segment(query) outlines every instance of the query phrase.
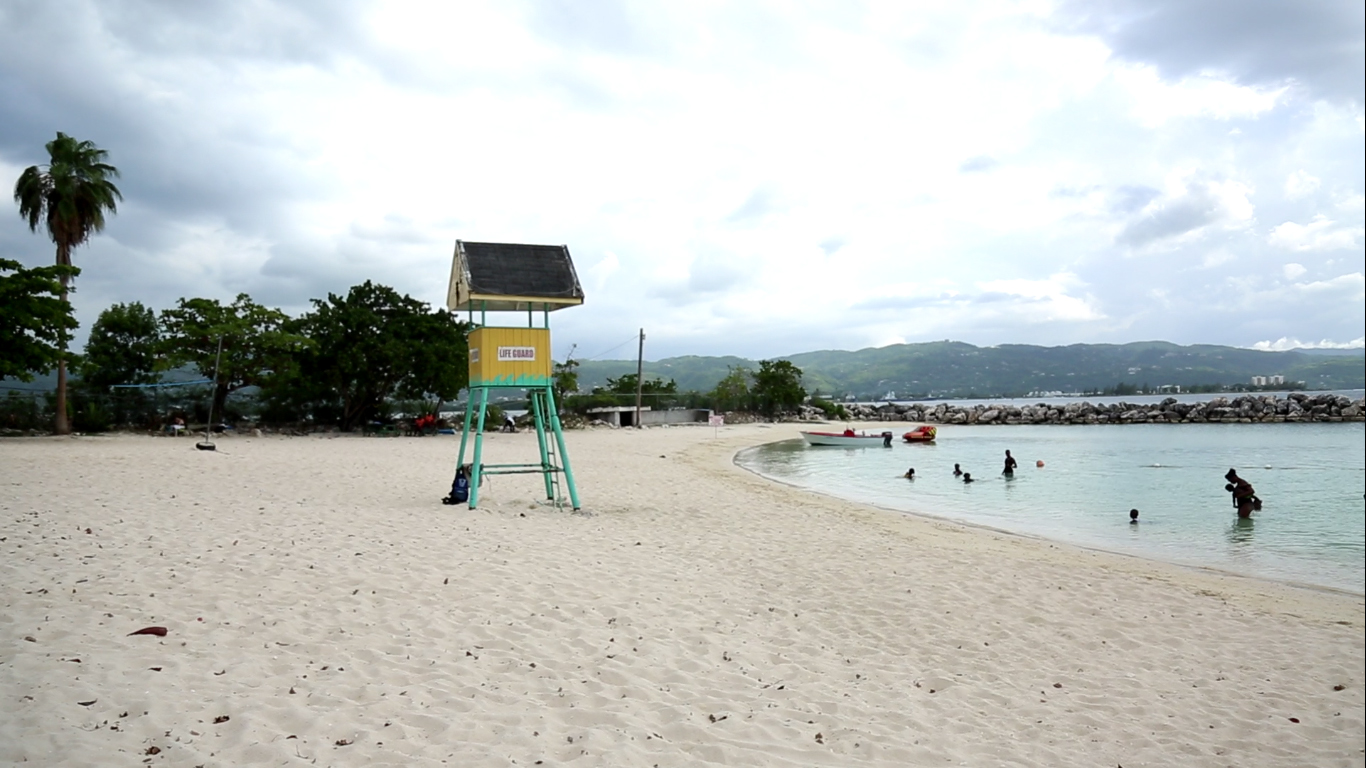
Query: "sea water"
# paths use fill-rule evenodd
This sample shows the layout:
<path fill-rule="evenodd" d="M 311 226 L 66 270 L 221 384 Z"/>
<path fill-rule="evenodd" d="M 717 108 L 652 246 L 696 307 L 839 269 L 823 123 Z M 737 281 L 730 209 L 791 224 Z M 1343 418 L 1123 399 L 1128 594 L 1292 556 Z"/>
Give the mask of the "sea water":
<path fill-rule="evenodd" d="M 1334 588 L 1359 593 L 1366 591 L 1366 435 L 1363 423 L 1192 424 L 940 426 L 934 444 L 905 444 L 898 434 L 893 447 L 842 448 L 809 446 L 797 438 L 742 451 L 736 462 L 762 475 L 841 498 L 1090 547 L 1257 577 Z M 1232 467 L 1254 486 L 1264 506 L 1249 519 L 1238 519 L 1223 475 Z M 1002 473 L 1006 448 L 1020 464 L 1011 477 Z M 976 479 L 968 485 L 952 474 L 955 462 Z M 1140 509 L 1139 523 L 1130 524 L 1129 509 Z M 913 466 L 916 480 L 902 477 Z"/>

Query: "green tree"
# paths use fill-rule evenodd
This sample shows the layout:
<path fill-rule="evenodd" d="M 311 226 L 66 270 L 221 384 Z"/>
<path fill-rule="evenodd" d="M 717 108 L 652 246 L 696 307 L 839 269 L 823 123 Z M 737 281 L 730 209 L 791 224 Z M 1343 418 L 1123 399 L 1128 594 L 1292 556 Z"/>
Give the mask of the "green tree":
<path fill-rule="evenodd" d="M 105 388 L 118 384 L 147 384 L 156 381 L 156 369 L 161 349 L 161 333 L 155 313 L 138 301 L 127 304 L 115 304 L 103 311 L 93 325 L 80 366 L 81 380 L 90 387 Z"/>
<path fill-rule="evenodd" d="M 753 397 L 758 410 L 766 416 L 772 417 L 783 411 L 795 409 L 806 398 L 806 392 L 801 383 L 802 371 L 790 362 L 783 360 L 771 361 L 765 360 L 759 362 L 760 368 L 754 377 Z"/>
<path fill-rule="evenodd" d="M 10 377 L 29 382 L 35 373 L 46 373 L 63 362 L 70 333 L 77 325 L 70 304 L 62 299 L 67 291 L 62 282 L 80 271 L 70 266 L 57 266 L 26 269 L 17 261 L 0 259 L 0 378 Z"/>
<path fill-rule="evenodd" d="M 326 300 L 313 300 L 314 310 L 300 319 L 299 328 L 310 340 L 312 346 L 300 356 L 300 376 L 314 403 L 337 402 L 339 426 L 348 431 L 383 412 L 389 399 L 396 396 L 440 402 L 454 399 L 468 383 L 468 324 L 457 320 L 450 312 L 431 310 L 428 304 L 369 281 L 351 288 L 344 298 L 331 293 Z"/>
<path fill-rule="evenodd" d="M 454 400 L 468 384 L 468 353 L 467 338 L 470 324 L 457 320 L 453 313 L 440 310 L 430 310 L 429 305 L 419 302 L 422 311 L 402 321 L 400 330 L 411 342 L 409 371 L 399 381 L 395 393 L 397 397 L 421 400 L 427 404 L 427 412 L 433 415 L 438 414 L 444 401 Z"/>
<path fill-rule="evenodd" d="M 73 426 L 83 432 L 101 431 L 113 425 L 142 424 L 153 428 L 158 420 L 155 397 L 144 389 L 111 388 L 120 384 L 147 384 L 157 380 L 156 369 L 160 354 L 160 330 L 154 312 L 137 301 L 129 304 L 116 304 L 103 311 L 92 327 L 90 336 L 77 366 L 81 380 L 72 385 L 70 399 L 74 420 Z"/>
<path fill-rule="evenodd" d="M 63 267 L 72 267 L 71 252 L 105 227 L 105 212 L 116 213 L 116 202 L 123 197 L 112 181 L 120 174 L 115 167 L 106 163 L 107 153 L 88 141 L 79 141 L 58 131 L 56 139 L 44 145 L 50 157 L 47 166 L 30 166 L 22 172 L 15 185 L 14 196 L 21 216 L 27 220 L 32 231 L 37 231 L 40 222 L 45 223 L 49 235 L 56 246 L 56 265 Z M 57 359 L 58 372 L 55 433 L 68 434 L 70 430 L 66 409 L 66 365 L 64 355 Z M 71 271 L 59 274 L 61 302 L 67 302 Z"/>
<path fill-rule="evenodd" d="M 638 374 L 630 373 L 615 379 L 608 377 L 605 391 L 613 394 L 634 396 L 637 390 Z M 665 382 L 657 377 L 653 379 L 646 379 L 640 387 L 642 394 L 647 396 L 672 395 L 677 393 L 677 383 L 672 380 Z"/>
<path fill-rule="evenodd" d="M 563 406 L 568 396 L 577 392 L 579 387 L 578 374 L 579 361 L 575 360 L 571 357 L 567 357 L 563 363 L 554 363 L 552 378 L 554 395 L 557 403 Z"/>
<path fill-rule="evenodd" d="M 742 366 L 728 366 L 728 372 L 708 395 L 713 409 L 719 411 L 735 411 L 748 409 L 751 395 L 750 384 L 752 377 L 752 373 L 749 369 Z"/>
<path fill-rule="evenodd" d="M 171 367 L 192 364 L 205 378 L 214 378 L 213 413 L 222 414 L 228 394 L 249 386 L 267 386 L 273 377 L 286 374 L 294 364 L 296 357 L 309 343 L 305 337 L 291 331 L 289 318 L 283 311 L 258 305 L 246 294 L 239 294 L 231 305 L 223 305 L 218 300 L 201 298 L 180 299 L 176 308 L 164 310 L 160 317 L 166 361 Z M 218 356 L 221 339 L 221 362 Z"/>

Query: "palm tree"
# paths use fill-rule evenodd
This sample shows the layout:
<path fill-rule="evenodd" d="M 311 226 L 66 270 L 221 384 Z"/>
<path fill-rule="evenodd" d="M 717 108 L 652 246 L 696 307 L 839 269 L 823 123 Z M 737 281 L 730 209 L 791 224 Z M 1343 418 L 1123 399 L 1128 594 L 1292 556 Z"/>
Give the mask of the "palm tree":
<path fill-rule="evenodd" d="M 105 211 L 116 213 L 116 200 L 122 200 L 122 195 L 110 179 L 119 176 L 118 169 L 104 162 L 108 153 L 88 141 L 79 141 L 58 131 L 56 139 L 45 145 L 51 161 L 46 167 L 31 166 L 23 171 L 15 184 L 14 195 L 21 216 L 27 219 L 31 230 L 36 232 L 40 222 L 45 220 L 48 233 L 56 246 L 56 261 L 59 266 L 71 266 L 71 252 L 105 226 Z M 58 362 L 55 433 L 67 435 L 70 431 L 66 410 L 66 364 L 64 358 Z M 62 302 L 68 302 L 69 275 L 60 276 Z"/>

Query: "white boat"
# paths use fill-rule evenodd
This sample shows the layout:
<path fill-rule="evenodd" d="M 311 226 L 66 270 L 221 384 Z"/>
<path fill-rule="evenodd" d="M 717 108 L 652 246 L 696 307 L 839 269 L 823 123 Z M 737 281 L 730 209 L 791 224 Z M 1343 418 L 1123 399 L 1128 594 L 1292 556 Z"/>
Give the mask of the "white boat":
<path fill-rule="evenodd" d="M 857 433 L 852 430 L 840 432 L 801 431 L 803 438 L 809 445 L 816 446 L 871 447 L 879 445 L 890 446 L 893 436 L 891 430 L 873 434 L 863 433 Z"/>

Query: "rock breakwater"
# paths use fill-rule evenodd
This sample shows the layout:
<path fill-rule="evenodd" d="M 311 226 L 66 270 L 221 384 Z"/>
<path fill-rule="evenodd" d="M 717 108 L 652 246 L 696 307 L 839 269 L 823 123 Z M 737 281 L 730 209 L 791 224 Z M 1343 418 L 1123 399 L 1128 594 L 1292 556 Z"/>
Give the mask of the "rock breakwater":
<path fill-rule="evenodd" d="M 1366 401 L 1328 393 L 1292 393 L 1285 398 L 1269 395 L 1245 395 L 1232 398 L 1216 397 L 1208 401 L 1188 403 L 1169 398 L 1150 404 L 1093 404 L 1085 401 L 1062 404 L 1040 404 L 1020 406 L 997 404 L 954 405 L 949 403 L 921 404 L 844 405 L 851 421 L 911 421 L 942 424 L 1062 424 L 1212 423 L 1366 422 Z M 803 406 L 801 418 L 825 420 L 825 416 L 819 409 Z"/>

